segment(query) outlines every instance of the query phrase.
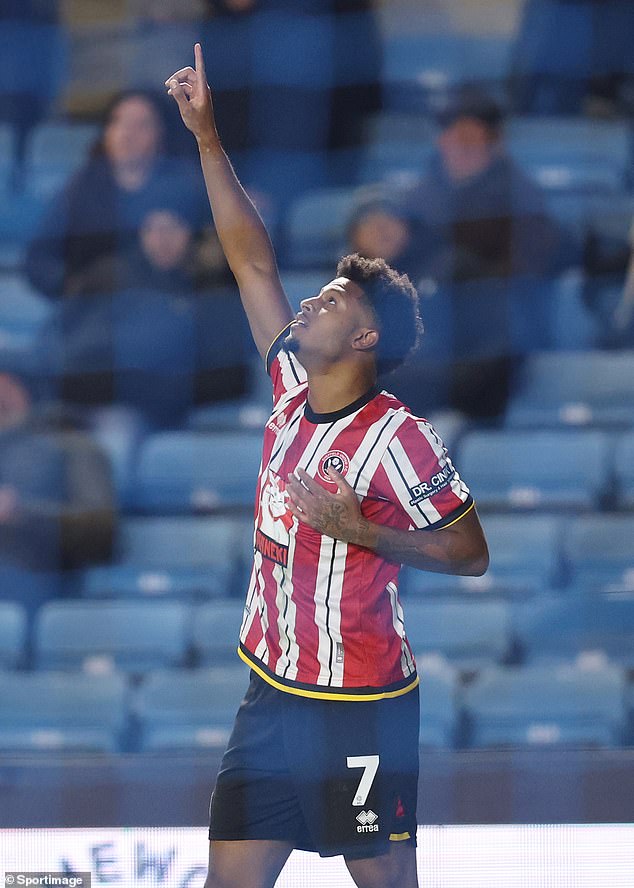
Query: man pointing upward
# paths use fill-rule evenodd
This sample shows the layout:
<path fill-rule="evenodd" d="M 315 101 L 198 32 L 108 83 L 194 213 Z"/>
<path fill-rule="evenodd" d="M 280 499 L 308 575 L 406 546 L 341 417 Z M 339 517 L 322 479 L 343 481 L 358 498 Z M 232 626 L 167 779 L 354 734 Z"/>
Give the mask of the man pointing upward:
<path fill-rule="evenodd" d="M 251 683 L 238 714 L 219 772 L 210 810 L 210 857 L 206 888 L 272 888 L 293 848 L 318 851 L 322 856 L 341 854 L 358 888 L 417 888 L 415 845 L 418 766 L 418 675 L 405 631 L 398 591 L 399 565 L 452 574 L 483 574 L 488 564 L 487 547 L 472 499 L 434 429 L 377 385 L 378 374 L 398 366 L 416 343 L 420 325 L 415 287 L 381 260 L 365 260 L 356 255 L 341 258 L 333 277 L 294 316 L 281 284 L 271 242 L 258 213 L 241 186 L 219 141 L 200 44 L 195 44 L 195 68 L 184 67 L 165 81 L 184 121 L 197 140 L 206 187 L 218 236 L 239 288 L 254 340 L 273 382 L 273 411 L 264 431 L 262 466 L 256 489 L 254 561 L 237 652 L 251 666 Z"/>

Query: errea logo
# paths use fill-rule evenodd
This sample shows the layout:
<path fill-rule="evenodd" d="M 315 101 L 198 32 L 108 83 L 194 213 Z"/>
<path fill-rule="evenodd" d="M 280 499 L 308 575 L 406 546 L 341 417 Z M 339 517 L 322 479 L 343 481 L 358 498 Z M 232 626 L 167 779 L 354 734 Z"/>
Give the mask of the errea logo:
<path fill-rule="evenodd" d="M 370 809 L 367 811 L 361 811 L 356 818 L 359 824 L 357 827 L 357 832 L 376 832 L 379 830 L 379 826 L 377 822 L 379 816 Z"/>

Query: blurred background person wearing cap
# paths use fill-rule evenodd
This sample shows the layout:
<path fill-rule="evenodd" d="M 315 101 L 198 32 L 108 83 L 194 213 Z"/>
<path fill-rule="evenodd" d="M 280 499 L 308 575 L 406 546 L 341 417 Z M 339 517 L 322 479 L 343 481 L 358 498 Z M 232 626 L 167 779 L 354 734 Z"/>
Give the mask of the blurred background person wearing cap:
<path fill-rule="evenodd" d="M 531 323 L 538 324 L 540 308 L 537 299 L 531 304 L 536 287 L 530 284 L 556 270 L 564 244 L 559 228 L 547 212 L 541 191 L 518 167 L 505 150 L 502 108 L 479 88 L 467 85 L 452 95 L 437 116 L 440 126 L 435 155 L 422 179 L 402 195 L 401 210 L 411 222 L 418 260 L 424 269 L 424 279 L 418 283 L 422 294 L 429 297 L 423 319 L 428 321 L 429 341 L 437 344 L 438 354 L 431 356 L 431 364 L 444 363 L 444 369 L 435 372 L 436 383 L 428 386 L 413 385 L 419 391 L 416 408 L 449 407 L 472 419 L 494 421 L 502 416 L 511 390 L 513 375 L 524 349 L 533 346 L 532 331 L 517 326 L 517 317 L 533 314 Z M 430 404 L 419 402 L 426 387 Z"/>

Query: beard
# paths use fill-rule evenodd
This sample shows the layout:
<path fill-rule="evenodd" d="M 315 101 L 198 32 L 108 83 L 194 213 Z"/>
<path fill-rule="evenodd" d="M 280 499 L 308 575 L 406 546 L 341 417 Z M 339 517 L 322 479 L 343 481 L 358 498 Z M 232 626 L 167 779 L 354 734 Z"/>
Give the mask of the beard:
<path fill-rule="evenodd" d="M 299 351 L 300 343 L 290 333 L 283 339 L 282 346 L 283 350 L 289 354 L 295 354 Z"/>

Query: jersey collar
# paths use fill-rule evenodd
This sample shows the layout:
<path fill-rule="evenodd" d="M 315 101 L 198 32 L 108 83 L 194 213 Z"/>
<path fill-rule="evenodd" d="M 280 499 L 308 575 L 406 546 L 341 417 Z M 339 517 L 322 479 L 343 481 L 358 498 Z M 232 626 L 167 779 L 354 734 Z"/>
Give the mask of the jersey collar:
<path fill-rule="evenodd" d="M 325 413 L 317 413 L 312 410 L 307 400 L 304 413 L 305 418 L 310 422 L 316 424 L 334 422 L 350 415 L 360 409 L 372 400 L 380 392 L 380 388 L 375 384 L 371 389 L 359 398 L 347 406 L 336 411 Z"/>

